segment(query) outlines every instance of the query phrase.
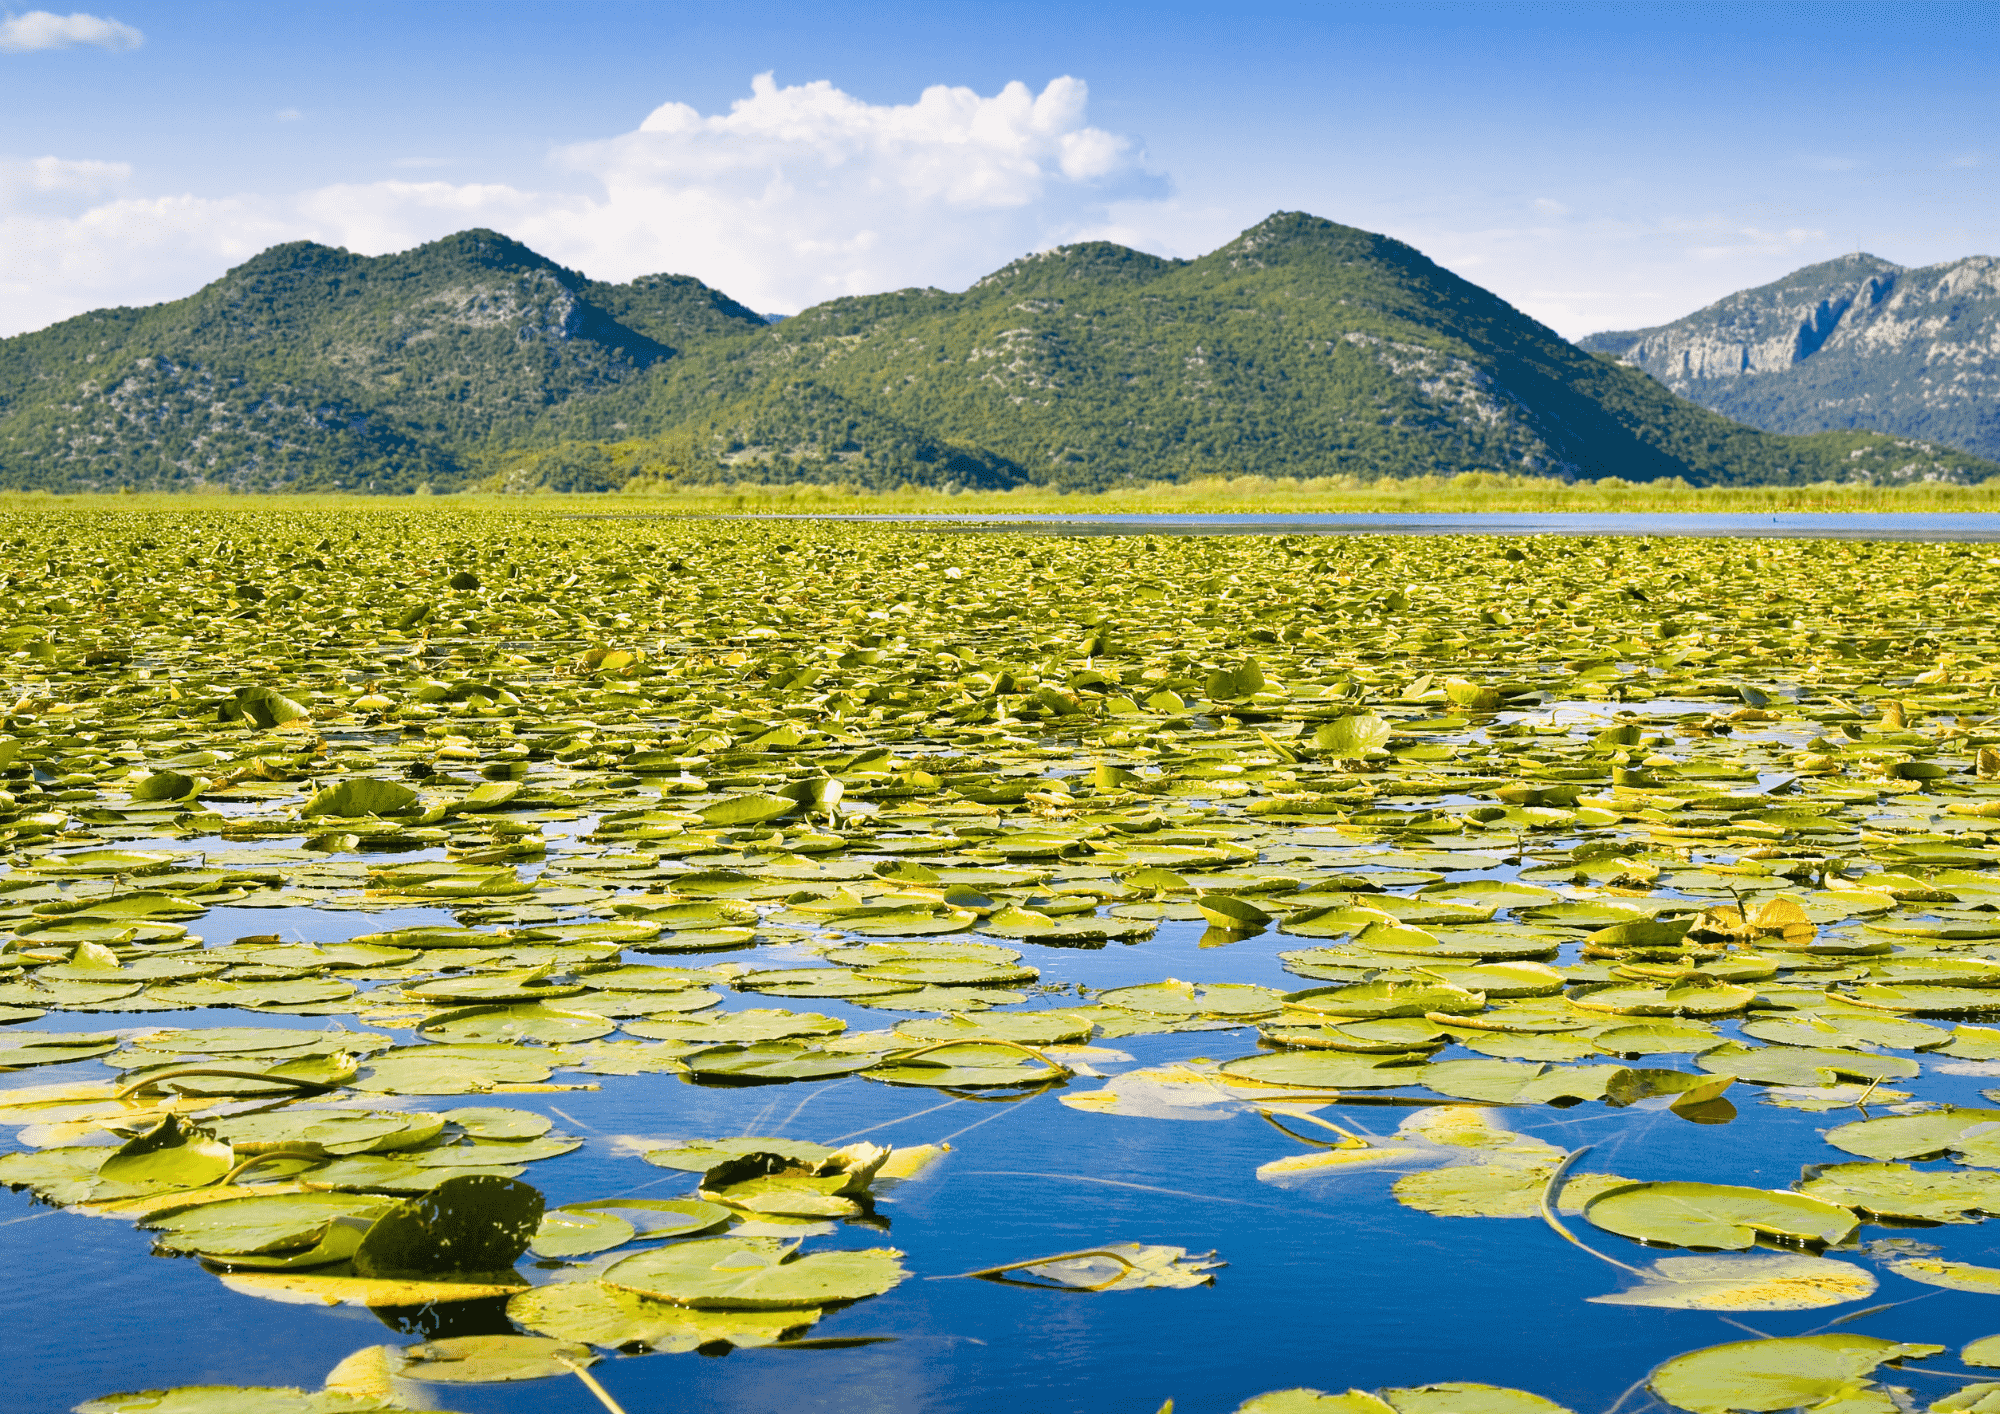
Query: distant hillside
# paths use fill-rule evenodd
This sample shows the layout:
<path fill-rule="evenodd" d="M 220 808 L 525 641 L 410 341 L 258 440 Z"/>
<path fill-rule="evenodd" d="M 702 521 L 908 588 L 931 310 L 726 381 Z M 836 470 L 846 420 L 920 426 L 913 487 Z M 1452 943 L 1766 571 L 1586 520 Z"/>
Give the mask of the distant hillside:
<path fill-rule="evenodd" d="M 1871 473 L 1980 478 L 1995 468 L 1974 458 L 1872 438 L 1807 441 L 1771 437 L 1702 411 L 1612 360 L 1591 357 L 1497 298 L 1397 241 L 1301 214 L 1278 214 L 1202 259 L 1174 262 L 1098 242 L 1019 259 L 959 295 L 931 289 L 831 301 L 746 339 L 718 340 L 603 399 L 573 404 L 549 420 L 572 437 L 665 436 L 668 463 L 722 464 L 727 475 L 825 481 L 866 469 L 877 443 L 862 426 L 870 415 L 929 431 L 954 450 L 1000 458 L 982 484 L 1003 484 L 1007 474 L 1084 488 L 1221 473 L 1402 475 L 1484 469 L 1646 480 L 1679 475 L 1696 484 L 1807 482 Z M 842 442 L 802 414 L 824 406 L 833 393 L 861 419 Z"/>
<path fill-rule="evenodd" d="M 1803 268 L 1777 282 L 1737 293 L 1673 323 L 1650 329 L 1595 334 L 1580 343 L 1643 369 L 1683 397 L 1753 426 L 1788 434 L 1864 428 L 1966 449 L 1987 458 L 2000 458 L 2000 260 L 1982 256 L 1914 269 L 1859 254 Z"/>
<path fill-rule="evenodd" d="M 591 281 L 492 231 L 469 231 L 400 255 L 368 258 L 304 242 L 273 248 L 187 299 L 142 310 L 105 310 L 0 342 L 0 487 L 395 491 L 486 484 L 508 489 L 611 490 L 635 475 L 694 483 L 734 480 L 1093 488 L 1222 474 L 1390 476 L 1483 469 L 1710 484 L 1801 483 L 1841 478 L 1979 480 L 2000 467 L 1940 445 L 1852 432 L 1797 439 L 1759 432 L 1684 402 L 1638 371 L 1587 353 L 1402 243 L 1302 214 L 1278 214 L 1203 258 L 1180 262 L 1096 242 L 1023 257 L 959 294 L 927 289 L 832 301 L 775 324 L 689 276 L 655 275 L 618 286 Z"/>
<path fill-rule="evenodd" d="M 242 489 L 409 491 L 421 482 L 458 485 L 478 452 L 530 440 L 552 409 L 614 389 L 700 340 L 765 326 L 760 317 L 687 277 L 658 277 L 624 286 L 598 285 L 495 232 L 468 231 L 402 254 L 369 259 L 305 241 L 273 247 L 187 299 L 148 308 L 100 311 L 0 342 L 0 486 L 21 489 L 183 488 L 217 484 Z"/>

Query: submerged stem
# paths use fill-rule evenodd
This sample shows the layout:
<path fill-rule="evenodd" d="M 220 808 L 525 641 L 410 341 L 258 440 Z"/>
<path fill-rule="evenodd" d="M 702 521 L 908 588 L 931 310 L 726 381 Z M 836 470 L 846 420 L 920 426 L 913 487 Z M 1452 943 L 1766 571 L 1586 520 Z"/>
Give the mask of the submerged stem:
<path fill-rule="evenodd" d="M 193 1076 L 205 1076 L 260 1081 L 309 1093 L 326 1093 L 344 1088 L 343 1083 L 324 1083 L 231 1068 L 196 1066 L 176 1069 L 148 1076 L 118 1090 L 113 1098 L 121 1101 L 129 1097 L 160 1085 L 165 1081 Z"/>
<path fill-rule="evenodd" d="M 1317 1124 L 1330 1131 L 1342 1136 L 1342 1142 L 1336 1146 L 1333 1141 L 1320 1140 L 1299 1134 L 1289 1128 L 1269 1109 L 1258 1107 L 1257 1114 L 1282 1133 L 1301 1142 L 1324 1147 L 1373 1147 L 1373 1137 L 1356 1134 L 1340 1126 L 1310 1114 L 1300 1113 L 1289 1117 Z"/>
<path fill-rule="evenodd" d="M 1102 1290 L 1115 1284 L 1137 1269 L 1135 1264 L 1121 1254 L 1107 1249 L 1088 1249 L 1048 1256 L 932 1279 L 1001 1278 L 1005 1273 L 1042 1266 L 1062 1261 L 1091 1257 L 1105 1257 L 1119 1263 L 1123 1270 L 1109 1280 L 1086 1286 L 1079 1286 L 1074 1289 L 1089 1291 Z"/>
<path fill-rule="evenodd" d="M 1570 1167 L 1589 1151 L 1590 1145 L 1568 1152 L 1553 1172 L 1540 1195 L 1539 1208 L 1541 1217 L 1557 1234 L 1576 1247 L 1635 1276 L 1644 1276 L 1640 1270 L 1589 1247 L 1564 1226 L 1557 1215 L 1556 1203 Z"/>
<path fill-rule="evenodd" d="M 567 1368 L 578 1377 L 611 1414 L 627 1414 L 623 1409 L 595 1377 L 588 1373 L 586 1368 L 565 1356 L 559 1354 L 554 1357 L 556 1362 Z"/>

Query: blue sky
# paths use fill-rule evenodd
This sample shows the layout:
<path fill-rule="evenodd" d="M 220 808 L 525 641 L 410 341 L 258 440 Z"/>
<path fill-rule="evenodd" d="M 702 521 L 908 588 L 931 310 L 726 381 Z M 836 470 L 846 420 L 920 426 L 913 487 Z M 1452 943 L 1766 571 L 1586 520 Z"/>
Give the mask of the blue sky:
<path fill-rule="evenodd" d="M 787 312 L 824 297 L 921 283 L 959 288 L 1023 250 L 1101 236 L 1171 255 L 1199 255 L 1275 209 L 1300 209 L 1400 237 L 1569 335 L 1655 322 L 1857 246 L 1909 265 L 2000 249 L 2000 34 L 1991 5 L 1385 3 L 1371 4 L 831 4 L 223 3 L 90 0 L 88 13 L 15 11 L 0 21 L 0 334 L 100 306 L 177 297 L 276 240 L 311 238 L 379 254 L 475 224 L 492 225 L 603 279 L 669 269 L 697 275 L 762 309 Z"/>

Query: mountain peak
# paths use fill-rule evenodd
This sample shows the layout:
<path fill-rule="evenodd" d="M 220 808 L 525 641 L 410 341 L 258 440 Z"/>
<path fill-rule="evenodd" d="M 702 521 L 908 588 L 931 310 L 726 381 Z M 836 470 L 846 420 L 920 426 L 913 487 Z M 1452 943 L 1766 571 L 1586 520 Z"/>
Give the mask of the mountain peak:
<path fill-rule="evenodd" d="M 1347 226 L 1307 212 L 1276 212 L 1197 262 L 1251 268 L 1311 261 L 1355 262 L 1384 261 L 1403 266 L 1418 265 L 1427 267 L 1433 264 L 1414 248 L 1391 237 Z"/>
<path fill-rule="evenodd" d="M 1184 261 L 1156 256 L 1107 241 L 1091 241 L 1060 246 L 1024 256 L 975 282 L 973 290 L 1005 287 L 1009 293 L 1039 293 L 1058 294 L 1081 285 L 1125 285 L 1146 283 L 1188 263 Z"/>

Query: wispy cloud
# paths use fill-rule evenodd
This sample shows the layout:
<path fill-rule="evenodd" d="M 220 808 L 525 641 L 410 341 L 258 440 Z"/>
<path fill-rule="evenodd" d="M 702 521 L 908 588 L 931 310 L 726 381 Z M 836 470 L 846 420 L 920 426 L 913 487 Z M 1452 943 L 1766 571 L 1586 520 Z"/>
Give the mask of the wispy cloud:
<path fill-rule="evenodd" d="M 26 160 L 0 160 L 0 215 L 26 213 L 62 214 L 83 212 L 118 192 L 130 179 L 133 171 L 127 163 L 90 160 L 72 160 L 48 156 Z"/>
<path fill-rule="evenodd" d="M 302 110 L 295 107 L 288 107 L 275 111 L 274 116 L 278 122 L 291 123 L 301 121 L 305 115 Z"/>
<path fill-rule="evenodd" d="M 18 15 L 8 14 L 0 18 L 0 52 L 29 52 L 82 47 L 95 47 L 111 50 L 130 50 L 141 46 L 144 36 L 138 29 L 118 21 L 81 12 L 61 16 L 49 11 L 37 10 Z"/>

